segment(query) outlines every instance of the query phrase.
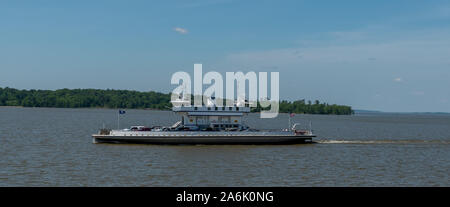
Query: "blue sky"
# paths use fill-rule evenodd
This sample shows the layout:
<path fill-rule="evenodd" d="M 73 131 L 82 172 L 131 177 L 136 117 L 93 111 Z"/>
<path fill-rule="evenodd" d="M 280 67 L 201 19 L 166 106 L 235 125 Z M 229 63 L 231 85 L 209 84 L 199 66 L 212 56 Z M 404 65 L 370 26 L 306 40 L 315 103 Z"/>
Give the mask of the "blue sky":
<path fill-rule="evenodd" d="M 280 71 L 280 95 L 282 99 L 294 100 L 303 98 L 350 105 L 358 109 L 409 112 L 450 112 L 450 1 L 356 1 L 246 1 L 220 0 L 202 1 L 48 1 L 0 1 L 0 87 L 12 87 L 22 89 L 99 88 L 129 89 L 143 91 L 152 90 L 170 92 L 176 86 L 170 85 L 170 77 L 174 72 L 182 70 L 193 74 L 193 63 L 203 63 L 203 71 L 244 71 Z"/>

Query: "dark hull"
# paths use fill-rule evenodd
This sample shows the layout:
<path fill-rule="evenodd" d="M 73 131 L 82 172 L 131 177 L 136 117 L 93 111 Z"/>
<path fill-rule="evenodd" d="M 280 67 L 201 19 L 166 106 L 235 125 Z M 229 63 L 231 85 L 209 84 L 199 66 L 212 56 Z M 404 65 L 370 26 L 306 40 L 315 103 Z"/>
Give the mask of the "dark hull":
<path fill-rule="evenodd" d="M 251 145 L 262 144 L 270 145 L 279 144 L 296 144 L 313 143 L 311 139 L 315 136 L 231 136 L 233 137 L 227 136 L 203 137 L 201 136 L 195 137 L 196 136 L 184 137 L 157 137 L 153 136 L 149 137 L 141 136 L 140 137 L 134 136 L 122 136 L 100 135 L 93 135 L 93 143 L 118 143 L 141 144 L 149 144 L 182 145 L 210 144 L 215 145 L 223 144 L 228 145 L 235 144 L 243 145 L 247 144 Z"/>

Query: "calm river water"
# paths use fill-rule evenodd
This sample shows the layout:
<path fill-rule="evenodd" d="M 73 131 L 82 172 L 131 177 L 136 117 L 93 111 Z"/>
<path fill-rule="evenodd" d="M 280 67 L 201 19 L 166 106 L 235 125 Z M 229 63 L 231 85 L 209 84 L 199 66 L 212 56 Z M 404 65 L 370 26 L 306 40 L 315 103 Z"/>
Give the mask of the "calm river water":
<path fill-rule="evenodd" d="M 292 119 L 308 129 L 310 120 L 317 136 L 318 144 L 271 146 L 267 145 L 245 146 L 209 146 L 205 145 L 187 146 L 103 144 L 93 144 L 91 135 L 104 125 L 111 128 L 117 128 L 117 110 L 99 109 L 12 108 L 4 107 L 0 109 L 0 186 L 450 186 L 450 115 L 368 114 L 362 114 L 351 116 L 297 115 Z M 120 126 L 124 128 L 133 125 L 170 125 L 179 119 L 173 112 L 142 110 L 128 110 L 121 117 Z M 259 119 L 257 114 L 250 114 L 246 119 L 247 124 L 253 128 L 268 129 L 286 128 L 288 124 L 288 114 L 281 114 L 275 119 Z"/>

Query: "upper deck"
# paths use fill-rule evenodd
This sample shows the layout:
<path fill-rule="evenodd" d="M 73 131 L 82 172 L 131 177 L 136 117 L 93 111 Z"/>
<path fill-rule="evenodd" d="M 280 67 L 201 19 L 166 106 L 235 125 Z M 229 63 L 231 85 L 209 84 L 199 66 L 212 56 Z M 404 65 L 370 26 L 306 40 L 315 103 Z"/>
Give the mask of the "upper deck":
<path fill-rule="evenodd" d="M 226 106 L 219 107 L 221 106 L 182 106 L 178 107 L 172 107 L 172 111 L 177 112 L 189 112 L 212 113 L 219 115 L 222 114 L 234 114 L 249 113 L 250 111 L 250 107 L 242 107 L 234 106 L 230 107 Z"/>

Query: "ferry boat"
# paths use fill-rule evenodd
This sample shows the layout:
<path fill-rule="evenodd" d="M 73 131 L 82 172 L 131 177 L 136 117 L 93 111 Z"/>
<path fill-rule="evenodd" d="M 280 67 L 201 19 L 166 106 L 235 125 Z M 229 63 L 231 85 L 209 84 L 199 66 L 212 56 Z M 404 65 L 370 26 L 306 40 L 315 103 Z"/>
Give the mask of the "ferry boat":
<path fill-rule="evenodd" d="M 307 130 L 297 130 L 298 123 L 287 129 L 273 130 L 261 130 L 249 128 L 243 121 L 243 117 L 250 112 L 250 108 L 247 103 L 244 105 L 235 103 L 232 107 L 222 106 L 217 106 L 214 104 L 209 104 L 205 106 L 173 106 L 172 111 L 181 116 L 181 120 L 170 126 L 156 126 L 152 127 L 138 126 L 133 126 L 127 129 L 116 130 L 102 129 L 96 134 L 92 135 L 93 139 L 93 143 L 134 143 L 157 144 L 286 144 L 313 143 L 312 138 L 315 137 L 311 129 Z"/>

